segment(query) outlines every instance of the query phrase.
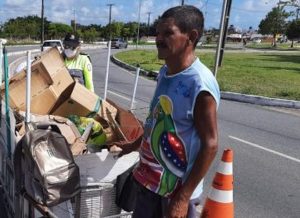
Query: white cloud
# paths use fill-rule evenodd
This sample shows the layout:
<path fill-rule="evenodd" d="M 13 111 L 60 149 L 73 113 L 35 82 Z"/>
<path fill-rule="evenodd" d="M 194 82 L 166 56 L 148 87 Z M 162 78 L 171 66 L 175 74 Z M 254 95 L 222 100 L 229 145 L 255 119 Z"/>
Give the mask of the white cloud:
<path fill-rule="evenodd" d="M 242 9 L 252 11 L 268 11 L 272 8 L 276 6 L 278 2 L 278 0 L 246 0 L 241 6 Z"/>
<path fill-rule="evenodd" d="M 233 21 L 235 22 L 233 23 L 239 23 L 241 18 L 240 17 L 239 13 L 238 15 L 237 13 L 234 17 Z"/>
<path fill-rule="evenodd" d="M 139 2 L 141 1 L 140 22 L 144 23 L 148 21 L 148 12 L 151 12 L 150 19 L 151 23 L 167 9 L 181 4 L 181 0 L 131 0 L 132 1 L 119 0 L 45 0 L 45 9 L 44 16 L 50 21 L 70 24 L 70 20 L 74 18 L 74 9 L 76 13 L 76 21 L 84 25 L 91 24 L 91 23 L 105 25 L 108 23 L 109 10 L 108 3 L 114 4 L 112 8 L 112 20 L 126 22 L 138 20 L 138 14 Z M 230 13 L 232 23 L 236 26 L 242 25 L 246 27 L 249 25 L 255 27 L 278 2 L 278 0 L 234 0 L 232 3 L 231 15 Z M 13 18 L 19 16 L 36 15 L 40 16 L 41 10 L 41 0 L 0 0 L 0 21 L 4 22 L 10 18 Z M 205 25 L 218 28 L 219 26 L 223 0 L 185 0 L 185 4 L 191 4 L 202 10 L 205 16 Z"/>
<path fill-rule="evenodd" d="M 153 0 L 144 0 L 143 2 L 142 0 L 141 10 L 141 14 L 147 14 L 145 13 L 149 12 L 153 11 Z"/>
<path fill-rule="evenodd" d="M 6 5 L 10 7 L 18 7 L 24 5 L 24 2 L 25 4 L 26 0 L 6 0 L 5 2 L 5 6 Z"/>
<path fill-rule="evenodd" d="M 255 5 L 253 0 L 249 0 L 244 3 L 244 8 L 247 10 L 253 10 L 254 9 L 254 5 Z"/>
<path fill-rule="evenodd" d="M 80 9 L 80 13 L 84 15 L 90 15 L 91 12 L 89 8 L 85 7 L 84 7 Z"/>

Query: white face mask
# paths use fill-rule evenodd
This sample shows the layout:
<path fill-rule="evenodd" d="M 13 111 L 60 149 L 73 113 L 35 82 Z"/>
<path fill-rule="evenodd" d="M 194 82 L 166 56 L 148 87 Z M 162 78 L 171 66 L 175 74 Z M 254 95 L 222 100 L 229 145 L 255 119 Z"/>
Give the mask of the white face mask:
<path fill-rule="evenodd" d="M 64 54 L 65 54 L 67 58 L 72 58 L 76 56 L 77 52 L 77 48 L 74 50 L 70 49 L 66 49 L 64 50 Z"/>

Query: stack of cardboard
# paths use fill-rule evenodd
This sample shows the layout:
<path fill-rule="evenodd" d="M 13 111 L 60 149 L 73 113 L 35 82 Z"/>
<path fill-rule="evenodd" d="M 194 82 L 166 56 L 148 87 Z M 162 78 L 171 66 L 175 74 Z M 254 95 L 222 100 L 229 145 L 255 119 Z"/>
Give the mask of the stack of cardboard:
<path fill-rule="evenodd" d="M 43 53 L 43 55 L 37 60 L 32 63 L 31 84 L 31 112 L 44 115 L 49 113 L 52 108 L 63 91 L 71 85 L 73 84 L 73 80 L 64 64 L 64 62 L 59 52 L 55 47 L 47 52 Z M 10 107 L 18 110 L 25 111 L 26 107 L 26 71 L 24 70 L 18 74 L 14 75 L 9 82 L 9 97 Z M 1 94 L 4 95 L 4 86 L 1 91 Z"/>
<path fill-rule="evenodd" d="M 115 104 L 105 101 L 95 94 L 87 89 L 82 85 L 73 80 L 65 66 L 63 58 L 57 48 L 53 48 L 42 53 L 40 57 L 32 63 L 31 88 L 31 111 L 33 114 L 44 115 L 50 114 L 63 117 L 67 117 L 71 115 L 76 115 L 84 117 L 93 117 L 102 124 L 103 129 L 107 136 L 107 144 L 120 141 L 131 141 L 142 135 L 142 129 L 139 122 L 133 114 L 119 107 Z M 17 74 L 10 79 L 9 91 L 10 107 L 16 110 L 25 111 L 26 107 L 26 69 Z M 2 95 L 4 95 L 4 88 L 1 89 Z"/>

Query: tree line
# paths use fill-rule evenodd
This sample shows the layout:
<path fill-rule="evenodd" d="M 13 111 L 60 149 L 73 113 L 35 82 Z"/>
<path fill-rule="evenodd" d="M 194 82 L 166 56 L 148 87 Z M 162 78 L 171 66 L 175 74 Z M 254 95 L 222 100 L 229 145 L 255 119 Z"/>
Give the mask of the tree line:
<path fill-rule="evenodd" d="M 272 34 L 273 36 L 273 46 L 276 46 L 276 35 L 281 34 L 285 34 L 289 40 L 293 40 L 292 41 L 291 47 L 293 47 L 295 39 L 299 41 L 300 41 L 300 22 L 299 15 L 300 7 L 300 3 L 297 3 L 297 0 L 289 0 L 291 1 L 287 1 L 283 2 L 279 1 L 278 6 L 273 8 L 272 9 L 266 16 L 264 19 L 262 19 L 259 25 L 259 33 L 264 34 Z M 285 9 L 286 6 L 290 6 L 294 8 L 296 10 L 292 10 L 288 12 Z"/>
<path fill-rule="evenodd" d="M 104 26 L 95 24 L 85 25 L 76 24 L 72 23 L 71 25 L 49 21 L 44 17 L 44 39 L 62 39 L 68 32 L 76 32 L 83 41 L 88 42 L 93 42 L 101 40 L 105 40 L 110 37 L 119 37 L 136 40 L 137 38 L 137 32 L 139 32 L 139 38 L 146 36 L 155 36 L 155 29 L 158 19 L 148 26 L 146 23 L 130 22 L 125 23 L 114 21 Z M 272 45 L 276 46 L 276 35 L 281 34 L 285 34 L 289 40 L 292 40 L 292 48 L 294 39 L 300 41 L 300 21 L 299 17 L 300 5 L 299 0 L 290 0 L 283 2 L 279 1 L 278 6 L 273 8 L 260 23 L 259 26 L 258 32 L 262 34 L 272 34 L 274 40 Z M 0 26 L 0 38 L 6 38 L 12 41 L 18 41 L 22 40 L 33 41 L 31 40 L 40 41 L 42 32 L 41 25 L 41 17 L 29 15 L 31 16 L 19 17 L 10 19 Z M 209 33 L 213 33 L 213 36 L 218 35 L 218 30 L 213 28 L 214 29 L 206 31 Z M 287 12 L 285 9 L 288 5 L 294 8 L 296 10 Z"/>
<path fill-rule="evenodd" d="M 147 36 L 151 36 L 155 35 L 155 27 L 156 21 L 152 24 L 148 26 L 146 23 L 128 22 L 129 23 L 118 22 L 114 21 L 104 26 L 95 24 L 85 25 L 76 24 L 72 23 L 71 25 L 60 23 L 48 21 L 47 18 L 44 18 L 44 39 L 61 39 L 68 33 L 74 33 L 78 34 L 80 38 L 86 42 L 94 42 L 98 40 L 104 40 L 109 38 L 111 33 L 111 37 L 121 37 L 127 39 L 136 39 L 137 35 L 137 30 L 139 27 L 139 37 Z M 41 38 L 42 30 L 41 25 L 42 21 L 39 16 L 31 16 L 19 17 L 10 19 L 6 22 L 0 26 L 0 38 L 6 38 L 12 41 L 18 41 L 22 40 L 31 41 L 39 41 Z"/>

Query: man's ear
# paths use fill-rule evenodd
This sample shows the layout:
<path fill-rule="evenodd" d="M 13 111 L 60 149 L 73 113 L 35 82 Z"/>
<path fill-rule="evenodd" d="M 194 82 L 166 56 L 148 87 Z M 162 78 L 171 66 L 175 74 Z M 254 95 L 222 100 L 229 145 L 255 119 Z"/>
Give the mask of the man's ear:
<path fill-rule="evenodd" d="M 198 32 L 196 29 L 194 29 L 190 32 L 189 37 L 190 43 L 191 41 L 193 45 L 195 42 L 198 38 L 199 33 Z"/>

